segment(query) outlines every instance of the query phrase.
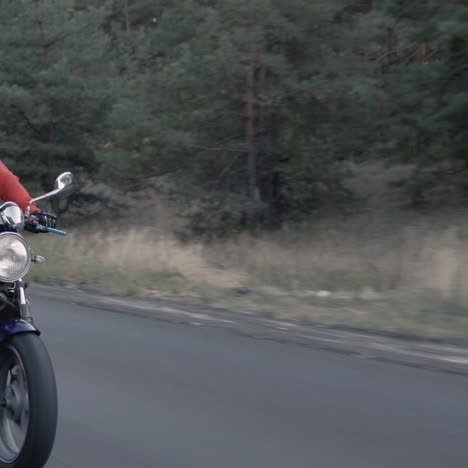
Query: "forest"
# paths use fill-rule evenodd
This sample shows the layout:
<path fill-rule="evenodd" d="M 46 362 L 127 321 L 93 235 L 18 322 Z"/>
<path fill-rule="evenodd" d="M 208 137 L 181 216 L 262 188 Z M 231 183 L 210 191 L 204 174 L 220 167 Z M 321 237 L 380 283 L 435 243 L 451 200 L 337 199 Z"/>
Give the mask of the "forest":
<path fill-rule="evenodd" d="M 286 223 L 300 221 L 321 210 L 351 211 L 361 204 L 346 182 L 357 165 L 383 160 L 385 168 L 404 164 L 409 170 L 396 183 L 410 206 L 428 206 L 449 199 L 463 204 L 468 188 L 468 7 L 463 0 L 405 2 L 401 0 L 136 0 L 1 0 L 0 35 L 0 152 L 2 160 L 18 174 L 28 187 L 47 190 L 60 170 L 72 170 L 82 182 L 104 183 L 130 195 L 149 186 L 166 198 L 177 201 L 194 235 L 223 235 L 246 230 L 273 229 Z M 72 203 L 84 213 L 92 195 L 78 192 Z"/>

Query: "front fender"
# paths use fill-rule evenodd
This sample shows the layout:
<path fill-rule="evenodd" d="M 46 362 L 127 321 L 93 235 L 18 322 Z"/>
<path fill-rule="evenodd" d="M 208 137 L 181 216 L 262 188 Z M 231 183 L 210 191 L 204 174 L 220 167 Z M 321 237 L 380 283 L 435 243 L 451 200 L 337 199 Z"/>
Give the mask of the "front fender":
<path fill-rule="evenodd" d="M 39 335 L 40 333 L 33 325 L 23 320 L 19 319 L 11 320 L 0 321 L 0 343 L 10 336 L 23 333 L 33 333 Z"/>

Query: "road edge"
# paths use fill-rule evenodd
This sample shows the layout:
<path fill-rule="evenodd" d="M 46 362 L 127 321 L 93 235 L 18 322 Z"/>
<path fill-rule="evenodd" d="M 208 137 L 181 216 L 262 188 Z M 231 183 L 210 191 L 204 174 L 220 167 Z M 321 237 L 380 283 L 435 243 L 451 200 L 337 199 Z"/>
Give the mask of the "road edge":
<path fill-rule="evenodd" d="M 111 312 L 137 316 L 174 323 L 196 326 L 215 327 L 252 337 L 296 344 L 316 349 L 337 352 L 358 357 L 459 374 L 468 375 L 468 346 L 463 345 L 385 335 L 352 329 L 337 329 L 318 325 L 314 326 L 302 324 L 290 321 L 274 320 L 245 312 L 234 312 L 186 302 L 159 298 L 126 297 L 106 294 L 80 289 L 75 286 L 53 286 L 34 284 L 31 288 L 32 296 L 46 298 L 62 302 L 106 310 Z"/>

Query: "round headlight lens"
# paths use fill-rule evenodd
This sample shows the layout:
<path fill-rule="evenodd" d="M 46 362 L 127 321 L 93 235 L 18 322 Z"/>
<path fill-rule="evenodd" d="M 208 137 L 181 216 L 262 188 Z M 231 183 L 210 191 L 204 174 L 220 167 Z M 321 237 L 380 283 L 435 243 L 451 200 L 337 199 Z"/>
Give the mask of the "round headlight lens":
<path fill-rule="evenodd" d="M 25 276 L 29 270 L 31 263 L 31 255 L 29 247 L 20 235 L 13 233 L 2 233 L 0 236 L 0 281 L 7 282 L 13 282 Z"/>

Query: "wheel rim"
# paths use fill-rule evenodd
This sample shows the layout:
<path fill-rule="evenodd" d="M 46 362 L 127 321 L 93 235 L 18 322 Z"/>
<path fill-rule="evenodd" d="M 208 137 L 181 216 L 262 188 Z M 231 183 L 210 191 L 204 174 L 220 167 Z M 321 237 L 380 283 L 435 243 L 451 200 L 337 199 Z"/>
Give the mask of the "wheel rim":
<path fill-rule="evenodd" d="M 18 352 L 10 345 L 4 345 L 0 351 L 0 360 L 1 364 L 0 371 L 0 460 L 6 463 L 12 463 L 18 458 L 26 439 L 29 421 L 29 400 L 27 380 L 23 364 Z"/>

